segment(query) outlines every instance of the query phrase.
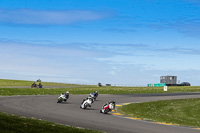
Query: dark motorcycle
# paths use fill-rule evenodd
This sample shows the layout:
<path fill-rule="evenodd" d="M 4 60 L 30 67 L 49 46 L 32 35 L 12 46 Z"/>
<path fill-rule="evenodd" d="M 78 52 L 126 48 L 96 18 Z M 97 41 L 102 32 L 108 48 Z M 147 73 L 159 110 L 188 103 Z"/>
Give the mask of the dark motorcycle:
<path fill-rule="evenodd" d="M 90 93 L 90 95 L 89 96 L 94 98 L 96 101 L 96 99 L 98 96 L 98 92 L 97 91 L 95 92 Z"/>
<path fill-rule="evenodd" d="M 38 88 L 42 88 L 42 84 L 40 83 L 39 82 Z"/>
<path fill-rule="evenodd" d="M 37 84 L 33 83 L 31 86 L 31 88 L 37 88 Z"/>

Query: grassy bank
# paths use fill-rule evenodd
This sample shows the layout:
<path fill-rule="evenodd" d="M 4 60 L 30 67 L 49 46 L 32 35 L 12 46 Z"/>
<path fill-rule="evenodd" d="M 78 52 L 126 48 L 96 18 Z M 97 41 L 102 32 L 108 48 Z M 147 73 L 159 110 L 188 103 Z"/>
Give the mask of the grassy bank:
<path fill-rule="evenodd" d="M 99 86 L 84 85 L 66 84 L 62 83 L 42 82 L 43 86 L 56 86 L 59 88 L 44 89 L 46 88 L 33 88 L 29 87 L 33 82 L 33 81 L 13 80 L 8 80 L 0 79 L 0 95 L 4 96 L 13 95 L 57 95 L 61 93 L 66 91 L 66 90 L 70 91 L 70 94 L 88 94 L 92 92 L 97 90 L 100 94 L 131 94 L 158 93 L 168 93 L 187 92 L 200 92 L 200 87 L 198 86 L 170 86 L 168 87 L 168 91 L 166 92 L 163 91 L 163 87 L 121 87 L 109 86 L 97 87 Z M 16 86 L 18 86 L 22 88 L 16 88 Z M 23 87 L 24 85 L 26 88 Z M 12 87 L 13 85 L 13 89 Z"/>
<path fill-rule="evenodd" d="M 91 86 L 88 86 L 84 87 L 73 87 L 67 88 L 69 87 L 63 88 L 53 88 L 49 89 L 39 88 L 0 88 L 0 95 L 4 96 L 15 95 L 57 95 L 67 90 L 71 93 L 69 94 L 88 94 L 92 92 L 97 90 L 99 93 L 100 94 L 135 94 L 154 93 L 168 93 L 187 92 L 200 92 L 200 87 L 191 86 L 183 87 L 178 86 L 176 87 L 168 87 L 168 91 L 166 92 L 163 91 L 163 87 L 101 87 Z"/>
<path fill-rule="evenodd" d="M 200 128 L 200 114 L 199 116 L 200 108 L 200 99 L 182 99 L 180 100 L 171 100 L 161 101 L 151 102 L 139 103 L 135 103 L 127 105 L 117 108 L 117 110 L 123 114 L 133 117 L 137 118 L 141 118 L 146 120 L 150 120 L 154 121 L 171 123 L 176 124 L 187 126 L 197 127 Z"/>
<path fill-rule="evenodd" d="M 8 86 L 31 86 L 33 82 L 36 82 L 34 83 L 39 84 L 39 82 L 34 81 L 17 80 L 0 79 L 0 85 L 1 87 Z M 83 85 L 71 84 L 63 83 L 49 82 L 43 82 L 41 83 L 45 86 L 81 86 Z"/>
<path fill-rule="evenodd" d="M 74 127 L 61 125 L 50 122 L 33 119 L 18 117 L 20 116 L 16 116 L 5 114 L 0 112 L 0 132 L 5 133 L 100 133 L 100 131 L 97 131 L 85 129 L 76 128 Z"/>

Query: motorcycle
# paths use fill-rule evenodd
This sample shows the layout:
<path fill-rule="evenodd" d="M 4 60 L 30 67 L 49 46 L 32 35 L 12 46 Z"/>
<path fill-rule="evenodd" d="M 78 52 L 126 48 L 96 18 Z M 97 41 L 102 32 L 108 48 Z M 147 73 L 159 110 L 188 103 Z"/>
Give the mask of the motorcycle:
<path fill-rule="evenodd" d="M 31 88 L 37 88 L 37 84 L 34 84 L 34 82 L 31 86 Z"/>
<path fill-rule="evenodd" d="M 62 103 L 60 102 L 65 101 L 66 103 L 67 100 L 64 93 L 62 93 L 58 98 L 57 104 L 58 103 Z"/>
<path fill-rule="evenodd" d="M 42 88 L 42 84 L 40 83 L 39 82 L 38 88 Z"/>
<path fill-rule="evenodd" d="M 115 109 L 115 102 L 110 102 L 110 103 L 103 105 L 101 111 L 100 109 L 100 113 L 102 113 L 106 114 L 111 111 Z"/>
<path fill-rule="evenodd" d="M 90 93 L 90 95 L 89 96 L 94 98 L 96 101 L 96 99 L 98 96 L 98 92 L 97 91 L 95 92 Z"/>
<path fill-rule="evenodd" d="M 94 101 L 94 98 L 90 97 L 86 98 L 88 99 L 83 99 L 83 101 L 80 106 L 80 108 L 85 109 L 88 107 L 91 107 L 91 105 Z"/>

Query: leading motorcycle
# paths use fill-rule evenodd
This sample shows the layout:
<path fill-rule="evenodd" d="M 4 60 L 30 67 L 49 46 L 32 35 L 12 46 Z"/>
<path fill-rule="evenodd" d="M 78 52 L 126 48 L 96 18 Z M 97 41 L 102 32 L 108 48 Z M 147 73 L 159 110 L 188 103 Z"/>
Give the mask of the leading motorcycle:
<path fill-rule="evenodd" d="M 115 109 L 115 101 L 111 101 L 113 102 L 109 102 L 102 106 L 102 110 L 101 108 L 100 113 L 102 113 L 106 114 L 111 111 Z"/>

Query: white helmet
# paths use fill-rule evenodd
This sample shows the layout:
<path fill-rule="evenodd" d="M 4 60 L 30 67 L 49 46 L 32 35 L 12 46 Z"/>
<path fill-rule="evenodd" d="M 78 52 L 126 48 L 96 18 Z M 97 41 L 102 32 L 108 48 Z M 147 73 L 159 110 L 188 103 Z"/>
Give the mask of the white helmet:
<path fill-rule="evenodd" d="M 66 91 L 66 93 L 69 93 L 69 91 Z"/>

